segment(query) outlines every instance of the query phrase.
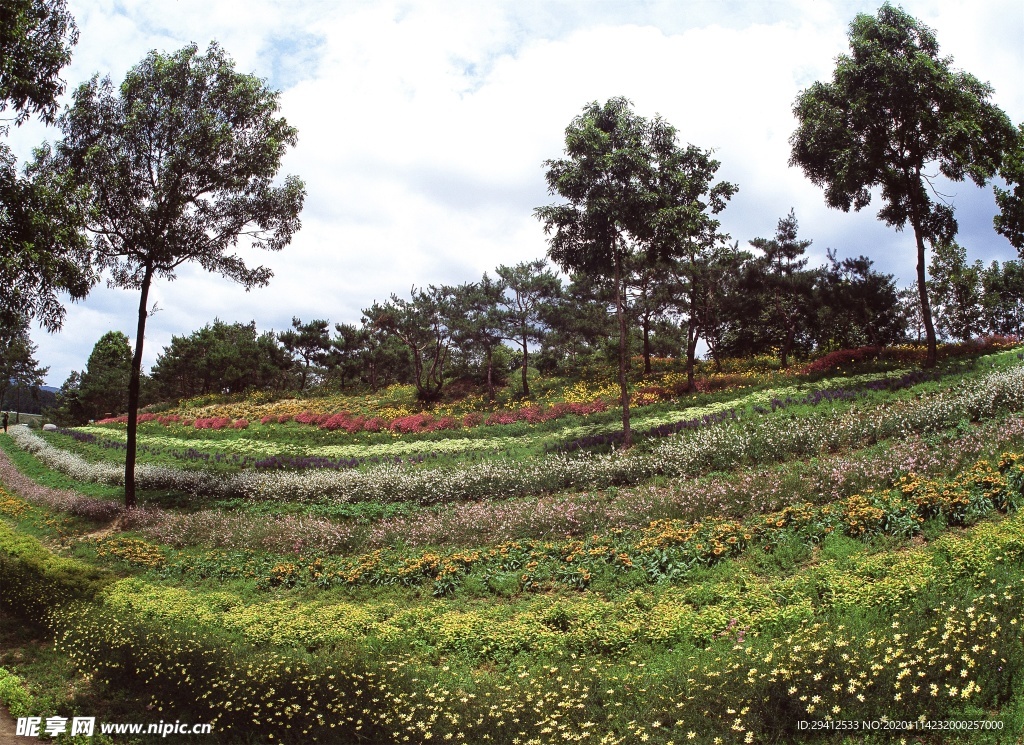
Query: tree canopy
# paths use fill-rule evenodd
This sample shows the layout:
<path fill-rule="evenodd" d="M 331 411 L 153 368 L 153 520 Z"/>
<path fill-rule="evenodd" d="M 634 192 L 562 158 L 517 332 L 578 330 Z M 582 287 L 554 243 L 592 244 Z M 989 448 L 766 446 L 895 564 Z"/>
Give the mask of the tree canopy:
<path fill-rule="evenodd" d="M 29 335 L 29 318 L 23 314 L 0 313 L 0 403 L 4 399 L 9 387 L 26 388 L 35 388 L 41 385 L 48 368 L 40 367 L 35 357 L 36 347 Z"/>
<path fill-rule="evenodd" d="M 501 309 L 502 331 L 504 338 L 519 345 L 522 354 L 521 375 L 523 396 L 529 396 L 528 372 L 530 343 L 542 343 L 545 334 L 544 313 L 560 295 L 561 283 L 542 258 L 511 266 L 501 265 L 495 269 L 503 290 L 497 302 Z"/>
<path fill-rule="evenodd" d="M 81 376 L 78 392 L 79 399 L 87 412 L 88 418 L 97 419 L 110 415 L 118 415 L 127 409 L 129 377 L 131 373 L 132 349 L 127 336 L 121 331 L 109 331 L 97 341 L 89 358 L 84 372 Z"/>
<path fill-rule="evenodd" d="M 626 260 L 646 245 L 642 242 L 653 234 L 651 215 L 656 207 L 655 170 L 651 148 L 652 124 L 632 111 L 630 100 L 616 96 L 602 105 L 595 101 L 587 105 L 566 129 L 565 158 L 545 161 L 549 193 L 566 201 L 534 209 L 534 214 L 543 224 L 549 239 L 549 257 L 565 271 L 596 275 L 614 282 L 616 315 L 619 327 L 619 379 L 623 412 L 624 445 L 630 447 L 629 402 L 625 376 L 628 355 L 624 279 Z"/>
<path fill-rule="evenodd" d="M 174 279 L 177 268 L 189 261 L 250 287 L 267 284 L 273 272 L 263 266 L 250 268 L 234 250 L 240 240 L 252 247 L 276 251 L 287 245 L 300 225 L 299 216 L 305 193 L 301 180 L 289 176 L 280 186 L 273 183 L 287 148 L 296 143 L 296 130 L 278 115 L 280 95 L 255 76 L 236 72 L 233 62 L 215 42 L 202 54 L 194 44 L 168 55 L 154 51 L 129 71 L 117 90 L 109 79 L 96 76 L 75 91 L 71 107 L 58 119 L 64 137 L 57 145 L 53 166 L 75 176 L 82 191 L 96 264 L 109 273 L 111 285 L 140 291 L 137 335 L 129 388 L 126 472 L 126 506 L 134 506 L 134 469 L 139 388 L 149 291 L 154 278 Z"/>
<path fill-rule="evenodd" d="M 84 298 L 94 283 L 87 244 L 76 230 L 82 217 L 67 197 L 68 182 L 44 170 L 30 166 L 25 173 L 18 173 L 16 159 L 6 144 L 0 141 L 0 309 L 37 319 L 49 332 L 61 328 L 65 313 L 59 294 L 64 293 L 77 300 Z M 70 60 L 71 50 L 77 40 L 77 30 L 63 0 L 0 0 L 0 134 L 7 134 L 10 121 L 19 126 L 33 114 L 52 124 L 57 113 L 57 98 L 65 89 L 59 74 Z"/>
<path fill-rule="evenodd" d="M 968 73 L 952 69 L 952 59 L 940 56 L 934 32 L 898 8 L 885 3 L 876 15 L 858 14 L 849 28 L 850 54 L 839 56 L 831 83 L 816 82 L 798 96 L 793 110 L 800 124 L 791 138 L 791 165 L 800 166 L 811 181 L 824 188 L 828 205 L 845 211 L 861 209 L 871 202 L 870 188 L 879 187 L 885 204 L 877 216 L 896 229 L 911 224 L 917 245 L 917 283 L 929 348 L 928 363 L 934 365 L 936 340 L 926 285 L 925 241 L 952 240 L 957 228 L 952 207 L 931 197 L 929 168 L 933 168 L 953 182 L 969 178 L 981 186 L 998 171 L 1006 151 L 1017 140 L 1010 119 L 990 101 L 992 88 Z"/>
<path fill-rule="evenodd" d="M 277 389 L 285 386 L 292 360 L 278 344 L 276 336 L 271 332 L 257 334 L 255 322 L 228 324 L 216 318 L 212 323 L 186 336 L 173 336 L 170 343 L 158 357 L 151 374 L 161 394 L 170 398 L 178 399 L 212 393 L 237 393 L 250 388 L 261 389 Z"/>
<path fill-rule="evenodd" d="M 1000 169 L 1000 174 L 1010 188 L 1006 189 L 995 187 L 996 201 L 1000 211 L 994 218 L 994 224 L 997 231 L 1006 237 L 1017 250 L 1021 258 L 1024 259 L 1024 123 L 1018 127 L 1016 141 L 1007 154 Z"/>
<path fill-rule="evenodd" d="M 398 338 L 407 349 L 412 359 L 413 367 L 413 380 L 420 400 L 431 402 L 440 398 L 445 382 L 445 370 L 450 360 L 451 348 L 465 315 L 467 298 L 465 288 L 431 285 L 424 288 L 411 288 L 409 301 L 394 295 L 383 304 L 376 303 L 362 311 L 366 323 L 373 331 Z"/>
<path fill-rule="evenodd" d="M 317 319 L 304 324 L 299 317 L 292 317 L 292 329 L 278 333 L 278 338 L 298 369 L 300 380 L 299 390 L 305 390 L 311 375 L 315 378 L 317 369 L 328 360 L 332 346 L 329 330 L 329 321 L 322 319 Z"/>
<path fill-rule="evenodd" d="M 597 101 L 587 105 L 566 130 L 565 158 L 545 161 L 549 191 L 566 202 L 537 208 L 534 214 L 542 221 L 549 238 L 549 256 L 565 271 L 590 275 L 612 283 L 619 334 L 619 378 L 623 415 L 624 446 L 630 447 L 629 402 L 625 376 L 628 360 L 627 315 L 631 281 L 639 296 L 657 306 L 655 288 L 647 286 L 653 272 L 668 275 L 670 262 L 682 262 L 684 276 L 695 298 L 700 291 L 695 282 L 706 275 L 697 269 L 703 255 L 727 237 L 718 233 L 719 222 L 711 216 L 721 211 L 738 187 L 727 182 L 712 183 L 719 164 L 708 152 L 692 145 L 678 145 L 676 129 L 659 117 L 647 120 L 633 112 L 629 100 L 618 96 L 601 105 Z M 696 314 L 691 306 L 685 312 L 694 322 L 690 323 L 689 359 L 696 344 Z"/>
<path fill-rule="evenodd" d="M 72 48 L 78 41 L 77 28 L 64 0 L 0 0 L 0 105 L 0 114 L 10 109 L 14 111 L 14 122 L 19 125 L 35 113 L 48 123 L 53 123 L 57 110 L 57 99 L 64 91 L 65 85 L 59 76 L 60 70 L 70 62 Z"/>

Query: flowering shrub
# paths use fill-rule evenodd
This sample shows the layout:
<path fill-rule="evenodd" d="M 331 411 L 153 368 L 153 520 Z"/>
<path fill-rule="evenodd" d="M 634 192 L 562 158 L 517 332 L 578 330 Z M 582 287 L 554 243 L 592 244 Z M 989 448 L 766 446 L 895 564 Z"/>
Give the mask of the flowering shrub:
<path fill-rule="evenodd" d="M 722 373 L 703 375 L 695 378 L 694 386 L 697 391 L 705 393 L 733 388 L 741 388 L 756 382 L 750 373 Z"/>
<path fill-rule="evenodd" d="M 559 584 L 582 590 L 606 566 L 620 571 L 641 570 L 649 581 L 680 580 L 696 567 L 709 566 L 742 553 L 752 542 L 773 551 L 790 534 L 817 545 L 834 533 L 863 539 L 884 535 L 906 538 L 916 534 L 926 518 L 942 515 L 950 526 L 970 525 L 995 510 L 1013 510 L 1024 498 L 1006 476 L 1024 469 L 1024 456 L 1004 452 L 997 468 L 982 460 L 954 478 L 923 481 L 911 475 L 899 481 L 893 490 L 876 492 L 873 488 L 826 505 L 798 504 L 742 522 L 714 517 L 700 521 L 654 520 L 636 536 L 618 529 L 581 539 L 504 542 L 488 549 L 412 552 L 391 548 L 349 557 L 303 558 L 281 562 L 261 554 L 210 552 L 198 557 L 192 554 L 169 563 L 168 571 L 200 579 L 249 577 L 265 588 L 310 584 L 325 587 L 335 584 L 408 585 L 432 582 L 434 596 L 447 595 L 459 587 L 467 573 L 486 574 L 511 570 L 519 571 L 518 585 L 525 590 L 545 590 Z M 964 505 L 971 505 L 971 519 L 964 518 Z"/>
<path fill-rule="evenodd" d="M 938 344 L 937 349 L 938 359 L 944 359 L 973 356 L 998 351 L 1015 348 L 1021 344 L 1020 338 L 1014 335 L 988 335 L 971 341 L 952 344 Z M 922 345 L 911 345 L 906 344 L 886 347 L 881 354 L 881 358 L 895 360 L 904 364 L 923 364 L 927 356 L 927 348 Z"/>
<path fill-rule="evenodd" d="M 1019 568 L 1024 525 L 1016 518 L 959 535 L 943 536 L 934 549 L 918 548 L 882 556 L 875 554 L 817 562 L 812 572 L 789 578 L 758 577 L 739 569 L 734 577 L 709 586 L 669 588 L 661 596 L 614 603 L 590 593 L 538 600 L 511 617 L 502 604 L 376 604 L 336 598 L 323 602 L 249 601 L 225 591 L 196 591 L 124 580 L 104 590 L 99 604 L 56 607 L 50 616 L 60 651 L 110 689 L 135 691 L 153 709 L 176 713 L 187 701 L 194 712 L 226 734 L 250 732 L 254 718 L 273 740 L 304 742 L 349 740 L 503 742 L 590 739 L 598 721 L 609 730 L 605 742 L 731 742 L 800 737 L 791 718 L 779 719 L 778 712 L 872 720 L 891 714 L 894 700 L 905 718 L 946 719 L 966 705 L 991 708 L 1005 701 L 1024 665 L 1024 649 L 1018 629 L 1024 618 L 1024 588 L 1019 577 L 988 581 L 985 574 L 1000 566 Z M 282 561 L 268 568 L 283 586 L 322 567 Z M 882 621 L 846 626 L 842 611 L 878 607 Z M 426 553 L 405 568 L 409 574 L 438 572 L 444 560 Z M 565 546 L 572 565 L 594 547 L 582 542 Z M 527 558 L 509 548 L 503 558 L 510 568 Z M 650 664 L 662 650 L 671 650 L 670 664 Z M 404 651 L 418 646 L 432 651 L 424 657 Z M 644 662 L 622 656 L 643 648 Z M 522 663 L 524 653 L 545 662 Z M 455 563 L 475 558 L 465 553 Z"/>
<path fill-rule="evenodd" d="M 409 433 L 417 433 L 431 431 L 431 426 L 434 422 L 433 416 L 428 413 L 417 413 L 394 419 L 389 425 L 389 429 L 394 432 Z"/>
<path fill-rule="evenodd" d="M 144 412 L 140 412 L 137 416 L 137 423 L 155 422 L 167 426 L 179 423 L 183 420 L 176 414 L 161 414 Z M 105 418 L 97 421 L 96 424 L 104 425 L 109 424 L 127 424 L 128 418 L 127 414 L 122 416 Z"/>
<path fill-rule="evenodd" d="M 206 429 L 217 430 L 226 428 L 232 426 L 232 421 L 226 417 L 212 417 L 210 418 L 201 418 L 194 420 L 193 425 L 194 429 Z M 245 425 L 248 426 L 247 420 Z"/>
<path fill-rule="evenodd" d="M 525 463 L 501 460 L 426 469 L 408 469 L 389 461 L 360 471 L 334 472 L 315 471 L 262 473 L 249 471 L 224 476 L 157 466 L 139 466 L 137 474 L 141 488 L 176 488 L 198 495 L 307 502 L 408 501 L 431 504 L 465 500 L 498 499 L 570 489 L 600 488 L 640 482 L 655 476 L 692 476 L 742 465 L 779 462 L 795 457 L 809 457 L 882 440 L 939 431 L 963 421 L 977 421 L 1003 412 L 1024 411 L 1024 366 L 990 372 L 948 390 L 917 399 L 880 403 L 866 410 L 853 407 L 837 414 L 830 411 L 814 412 L 796 419 L 772 417 L 750 422 L 728 418 L 667 438 L 649 451 L 588 455 L 551 454 Z M 20 446 L 33 452 L 47 465 L 81 480 L 120 484 L 124 472 L 113 464 L 91 463 L 53 447 L 24 428 L 13 428 L 11 433 Z"/>
<path fill-rule="evenodd" d="M 324 420 L 319 422 L 318 426 L 329 431 L 342 430 L 351 433 L 361 431 L 366 418 L 359 416 L 354 416 L 346 412 L 342 412 L 331 416 Z"/>
<path fill-rule="evenodd" d="M 882 353 L 882 348 L 875 346 L 865 346 L 857 348 L 833 351 L 817 359 L 804 367 L 801 372 L 805 374 L 809 374 L 837 369 L 844 365 L 852 365 L 875 359 Z"/>
<path fill-rule="evenodd" d="M 147 568 L 156 568 L 162 566 L 166 563 L 166 556 L 159 546 L 137 539 L 113 536 L 87 538 L 85 542 L 92 544 L 95 548 L 97 557 L 103 558 L 108 557 L 136 566 Z"/>

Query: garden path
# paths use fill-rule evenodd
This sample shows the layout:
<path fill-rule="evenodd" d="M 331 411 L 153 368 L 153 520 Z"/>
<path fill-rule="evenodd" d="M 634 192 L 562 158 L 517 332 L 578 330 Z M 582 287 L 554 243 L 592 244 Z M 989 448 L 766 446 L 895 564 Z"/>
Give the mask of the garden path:
<path fill-rule="evenodd" d="M 0 705 L 0 745 L 29 745 L 32 743 L 40 743 L 44 741 L 39 738 L 20 736 L 16 736 L 16 721 L 10 714 L 6 708 Z"/>

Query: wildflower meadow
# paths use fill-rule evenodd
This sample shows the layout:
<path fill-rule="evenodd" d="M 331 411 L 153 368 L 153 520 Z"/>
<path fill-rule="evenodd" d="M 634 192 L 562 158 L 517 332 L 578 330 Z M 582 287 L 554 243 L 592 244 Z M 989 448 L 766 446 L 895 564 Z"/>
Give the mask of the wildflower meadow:
<path fill-rule="evenodd" d="M 686 391 L 669 375 L 635 384 L 637 445 L 627 451 L 617 439 L 615 398 L 601 384 L 571 379 L 522 405 L 494 406 L 479 398 L 417 411 L 399 391 L 364 399 L 188 404 L 144 417 L 137 477 L 143 504 L 132 511 L 121 507 L 124 427 L 116 420 L 49 432 L 14 426 L 0 442 L 0 567 L 4 638 L 50 651 L 0 666 L 0 700 L 24 716 L 71 716 L 88 706 L 110 717 L 211 723 L 212 734 L 181 742 L 496 743 L 1015 742 L 1024 729 L 1024 358 L 1011 347 L 951 357 L 931 371 L 860 350 L 785 373 L 723 370 L 718 384 Z"/>

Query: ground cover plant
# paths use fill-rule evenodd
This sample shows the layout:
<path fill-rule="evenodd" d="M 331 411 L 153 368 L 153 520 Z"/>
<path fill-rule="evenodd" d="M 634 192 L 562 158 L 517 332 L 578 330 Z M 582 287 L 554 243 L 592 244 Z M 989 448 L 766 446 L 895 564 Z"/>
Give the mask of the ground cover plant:
<path fill-rule="evenodd" d="M 541 394 L 529 400 L 512 400 L 496 407 L 475 396 L 427 410 L 417 409 L 411 391 L 396 386 L 378 396 L 327 396 L 309 400 L 291 400 L 269 404 L 245 403 L 208 406 L 195 411 L 187 401 L 177 412 L 141 414 L 142 434 L 151 460 L 160 454 L 205 465 L 252 465 L 262 459 L 284 456 L 346 460 L 348 468 L 383 457 L 486 451 L 505 454 L 510 447 L 549 447 L 563 441 L 577 447 L 579 438 L 613 436 L 618 427 L 615 406 L 616 387 L 600 382 L 552 380 Z M 831 353 L 800 370 L 755 372 L 757 368 L 706 375 L 695 398 L 684 390 L 686 381 L 679 372 L 666 371 L 635 385 L 631 405 L 643 409 L 635 419 L 638 429 L 650 435 L 665 435 L 703 415 L 796 404 L 797 399 L 815 403 L 860 396 L 874 389 L 909 387 L 942 377 L 942 371 L 908 373 L 907 365 L 920 351 L 889 349 L 879 362 L 880 349 L 867 348 Z M 123 422 L 108 419 L 108 423 L 76 430 L 103 442 L 109 450 L 122 451 L 125 438 Z M 977 345 L 949 345 L 943 348 L 956 371 L 955 361 L 968 351 L 977 354 L 1006 348 L 1011 342 L 993 339 Z M 837 374 L 853 362 L 875 359 L 878 371 L 853 375 Z M 334 419 L 327 432 L 312 433 L 305 425 L 323 425 Z M 369 431 L 342 423 L 378 421 Z M 307 405 L 314 405 L 314 411 L 293 409 Z M 92 450 L 92 457 L 102 457 L 102 450 Z M 273 413 L 261 414 L 268 405 Z"/>
<path fill-rule="evenodd" d="M 741 464 L 764 464 L 808 456 L 920 432 L 939 431 L 963 420 L 975 421 L 1018 409 L 1024 396 L 1024 370 L 1015 354 L 1005 353 L 987 369 L 963 374 L 958 383 L 942 391 L 933 380 L 898 391 L 870 390 L 867 399 L 812 404 L 800 401 L 790 409 L 786 405 L 747 417 L 719 415 L 726 410 L 724 401 L 715 416 L 707 415 L 668 439 L 652 438 L 647 447 L 626 453 L 551 453 L 542 458 L 507 458 L 429 467 L 387 461 L 365 469 L 264 472 L 250 470 L 226 476 L 163 466 L 144 466 L 139 474 L 140 484 L 149 488 L 175 488 L 206 497 L 329 503 L 409 501 L 425 504 L 511 497 L 576 488 L 599 488 L 635 483 L 658 476 L 693 476 Z M 15 435 L 23 445 L 36 451 L 51 467 L 78 474 L 84 480 L 118 483 L 118 468 L 114 463 L 90 463 L 67 451 L 50 446 L 21 429 Z M 769 391 L 760 394 L 770 402 L 776 397 Z"/>
<path fill-rule="evenodd" d="M 972 732 L 898 732 L 912 742 L 1008 742 L 1024 734 L 1024 646 L 1017 630 L 1024 621 L 1024 408 L 1021 361 L 1013 350 L 902 385 L 869 386 L 886 377 L 899 382 L 908 372 L 847 368 L 857 396 L 812 402 L 806 397 L 837 389 L 842 376 L 824 375 L 804 389 L 783 392 L 793 381 L 717 394 L 714 411 L 678 418 L 701 423 L 644 442 L 632 451 L 551 451 L 537 458 L 365 465 L 346 469 L 192 469 L 153 462 L 138 469 L 145 508 L 127 511 L 117 503 L 117 464 L 61 447 L 71 436 L 46 439 L 18 428 L 0 442 L 0 560 L 5 574 L 64 588 L 41 603 L 34 593 L 0 592 L 4 613 L 29 620 L 77 672 L 76 695 L 191 721 L 212 721 L 219 741 L 335 742 L 795 742 L 837 737 L 798 729 L 802 720 L 960 720 L 976 723 Z M 4 668 L 29 686 L 40 671 L 4 660 Z M 560 433 L 566 419 L 530 424 Z M 735 419 L 719 416 L 753 393 Z M 55 694 L 47 705 L 68 711 L 68 701 Z"/>

